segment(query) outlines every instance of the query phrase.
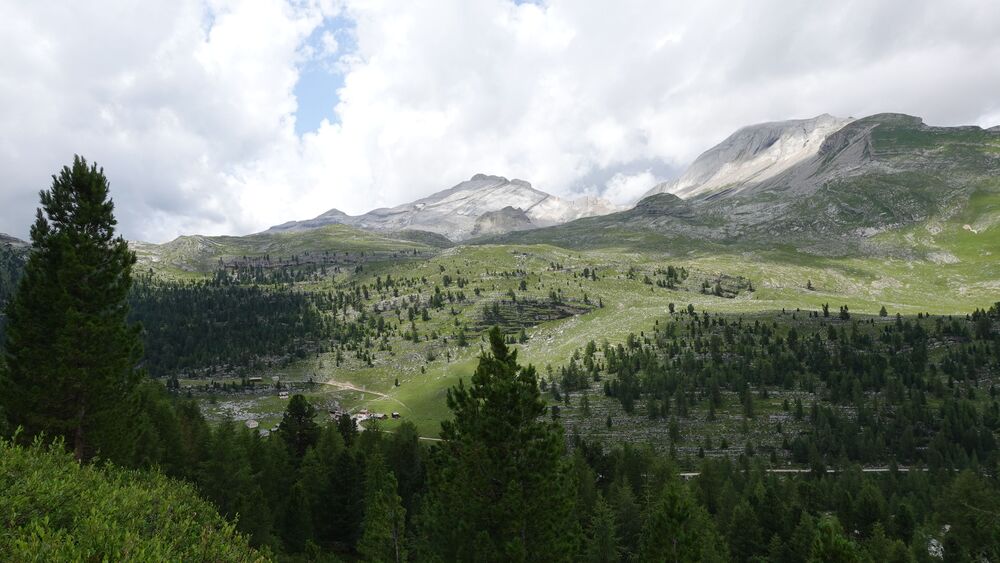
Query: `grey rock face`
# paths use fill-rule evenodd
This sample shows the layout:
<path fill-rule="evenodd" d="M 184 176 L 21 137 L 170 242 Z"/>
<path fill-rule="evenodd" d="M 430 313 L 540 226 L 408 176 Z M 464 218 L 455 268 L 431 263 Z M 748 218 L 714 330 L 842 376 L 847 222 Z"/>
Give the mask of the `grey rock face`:
<path fill-rule="evenodd" d="M 749 184 L 762 182 L 774 177 L 817 154 L 826 138 L 851 122 L 851 118 L 839 118 L 824 114 L 813 118 L 764 123 L 741 128 L 719 144 L 700 155 L 679 179 L 657 185 L 643 197 L 659 193 L 672 193 L 684 198 L 709 195 L 713 193 L 738 190 Z"/>
<path fill-rule="evenodd" d="M 495 232 L 507 225 L 510 229 L 502 232 L 535 226 L 547 226 L 559 224 L 574 219 L 613 212 L 619 209 L 607 201 L 594 198 L 584 198 L 569 200 L 550 195 L 534 188 L 526 181 L 482 174 L 477 175 L 451 188 L 413 202 L 390 208 L 379 208 L 358 216 L 350 216 L 334 209 L 310 220 L 287 223 L 270 228 L 269 232 L 304 230 L 334 223 L 381 232 L 390 232 L 408 229 L 437 233 L 456 241 L 466 239 L 488 229 Z M 481 222 L 480 217 L 509 208 L 521 210 L 530 225 L 524 225 L 523 218 L 515 218 L 508 212 L 495 216 L 489 215 Z M 477 221 L 481 224 L 477 232 Z"/>
<path fill-rule="evenodd" d="M 480 236 L 502 234 L 514 231 L 533 228 L 533 224 L 528 216 L 519 208 L 508 206 L 500 210 L 487 212 L 477 218 L 471 233 L 473 237 Z"/>

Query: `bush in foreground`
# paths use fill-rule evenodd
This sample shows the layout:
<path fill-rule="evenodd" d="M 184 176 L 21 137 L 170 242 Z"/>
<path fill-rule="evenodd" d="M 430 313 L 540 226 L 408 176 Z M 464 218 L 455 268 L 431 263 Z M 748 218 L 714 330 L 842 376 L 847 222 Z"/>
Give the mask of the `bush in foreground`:
<path fill-rule="evenodd" d="M 154 472 L 125 470 L 110 466 L 79 465 L 60 445 L 22 447 L 0 439 L 0 553 L 15 561 L 267 561 L 268 557 L 250 547 L 245 537 L 236 532 L 235 526 L 220 516 L 212 505 L 199 497 L 190 485 L 172 480 Z"/>

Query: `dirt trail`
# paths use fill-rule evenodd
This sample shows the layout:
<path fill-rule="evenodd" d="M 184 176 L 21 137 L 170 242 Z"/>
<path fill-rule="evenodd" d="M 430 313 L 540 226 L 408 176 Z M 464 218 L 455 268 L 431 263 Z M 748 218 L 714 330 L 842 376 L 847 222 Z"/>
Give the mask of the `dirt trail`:
<path fill-rule="evenodd" d="M 384 393 L 369 390 L 358 387 L 353 384 L 330 379 L 323 383 L 337 388 L 341 390 L 354 391 L 370 394 L 398 403 L 409 412 L 413 412 L 406 404 L 392 396 Z"/>
<path fill-rule="evenodd" d="M 813 469 L 765 469 L 765 473 L 784 474 L 804 474 L 811 473 Z M 888 467 L 870 467 L 860 469 L 864 473 L 889 473 L 892 469 Z M 917 468 L 897 467 L 896 470 L 900 472 L 927 472 L 929 468 Z M 687 479 L 699 476 L 702 472 L 683 472 L 678 475 L 683 478 Z M 828 468 L 825 473 L 832 474 L 842 471 L 840 469 Z"/>
<path fill-rule="evenodd" d="M 437 442 L 444 442 L 444 440 L 440 438 L 431 437 L 425 436 L 418 436 L 418 440 Z M 389 434 L 393 434 L 396 432 L 389 430 L 378 430 L 382 433 Z"/>

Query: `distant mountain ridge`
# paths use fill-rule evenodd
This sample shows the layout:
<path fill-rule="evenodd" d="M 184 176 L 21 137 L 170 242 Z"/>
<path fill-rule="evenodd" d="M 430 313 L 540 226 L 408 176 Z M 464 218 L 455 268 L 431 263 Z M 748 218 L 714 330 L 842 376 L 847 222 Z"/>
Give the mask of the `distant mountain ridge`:
<path fill-rule="evenodd" d="M 822 116 L 809 120 L 746 127 L 703 154 L 679 181 L 657 188 L 677 191 L 651 194 L 630 210 L 542 229 L 493 237 L 486 242 L 544 243 L 580 248 L 634 245 L 669 248 L 715 248 L 718 244 L 758 248 L 794 247 L 815 254 L 831 256 L 875 255 L 926 259 L 947 264 L 960 260 L 980 261 L 1000 246 L 1000 129 L 971 126 L 945 127 L 927 126 L 920 117 L 890 113 L 849 120 Z M 748 165 L 771 153 L 793 154 L 793 159 L 772 161 L 769 166 Z M 830 130 L 818 144 L 815 131 Z"/>
<path fill-rule="evenodd" d="M 928 127 L 920 117 L 887 113 L 856 119 L 822 115 L 811 119 L 761 124 L 743 128 L 700 156 L 681 178 L 650 191 L 675 190 L 648 195 L 628 210 L 596 198 L 563 199 L 533 188 L 527 181 L 479 174 L 451 188 L 407 204 L 352 216 L 334 209 L 309 220 L 289 222 L 248 237 L 185 236 L 161 245 L 131 242 L 143 267 L 167 267 L 181 272 L 213 270 L 221 259 L 269 254 L 279 256 L 328 251 L 434 252 L 454 243 L 544 243 L 570 248 L 640 248 L 678 252 L 719 249 L 719 244 L 759 249 L 789 247 L 824 256 L 877 255 L 928 259 L 944 263 L 990 258 L 1000 246 L 1000 127 Z M 0 265 L 13 264 L 2 282 L 9 294 L 29 246 L 26 242 L 0 234 Z"/>
<path fill-rule="evenodd" d="M 390 208 L 379 208 L 358 216 L 350 216 L 334 208 L 310 220 L 289 222 L 273 227 L 265 232 L 281 232 L 305 230 L 332 224 L 339 224 L 380 232 L 395 232 L 403 230 L 422 230 L 442 235 L 454 241 L 460 241 L 482 233 L 498 234 L 502 232 L 555 225 L 579 218 L 615 212 L 621 208 L 603 199 L 587 196 L 571 200 L 554 196 L 534 188 L 526 181 L 476 173 L 472 178 L 450 188 L 415 201 Z"/>

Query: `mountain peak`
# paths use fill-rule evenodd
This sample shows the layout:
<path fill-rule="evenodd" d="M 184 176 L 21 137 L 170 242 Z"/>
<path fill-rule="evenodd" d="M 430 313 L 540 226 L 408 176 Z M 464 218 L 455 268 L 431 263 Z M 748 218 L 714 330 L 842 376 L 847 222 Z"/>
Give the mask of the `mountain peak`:
<path fill-rule="evenodd" d="M 477 173 L 471 177 L 469 181 L 493 181 L 508 182 L 507 178 L 502 176 L 494 175 L 489 175 L 481 173 Z"/>
<path fill-rule="evenodd" d="M 907 114 L 886 112 L 872 115 L 859 120 L 863 122 L 874 122 L 887 124 L 911 126 L 920 126 L 924 124 L 923 118 Z"/>
<path fill-rule="evenodd" d="M 553 225 L 579 218 L 616 211 L 617 207 L 604 200 L 589 198 L 570 200 L 557 197 L 537 189 L 524 180 L 479 173 L 452 187 L 408 203 L 389 208 L 379 208 L 358 216 L 350 216 L 334 209 L 310 220 L 287 223 L 273 227 L 271 231 L 301 230 L 316 228 L 333 222 L 381 232 L 414 229 L 436 233 L 454 240 L 462 240 L 484 232 L 498 233 L 502 231 Z"/>
<path fill-rule="evenodd" d="M 318 216 L 323 218 L 332 217 L 345 217 L 349 215 L 344 212 L 339 210 L 340 209 L 333 208 Z"/>
<path fill-rule="evenodd" d="M 825 113 L 812 118 L 760 123 L 741 128 L 714 147 L 701 154 L 679 179 L 656 186 L 645 195 L 668 192 L 686 198 L 727 190 L 731 187 L 765 180 L 773 177 L 817 154 L 827 137 L 854 120 L 850 118 L 840 118 Z"/>

